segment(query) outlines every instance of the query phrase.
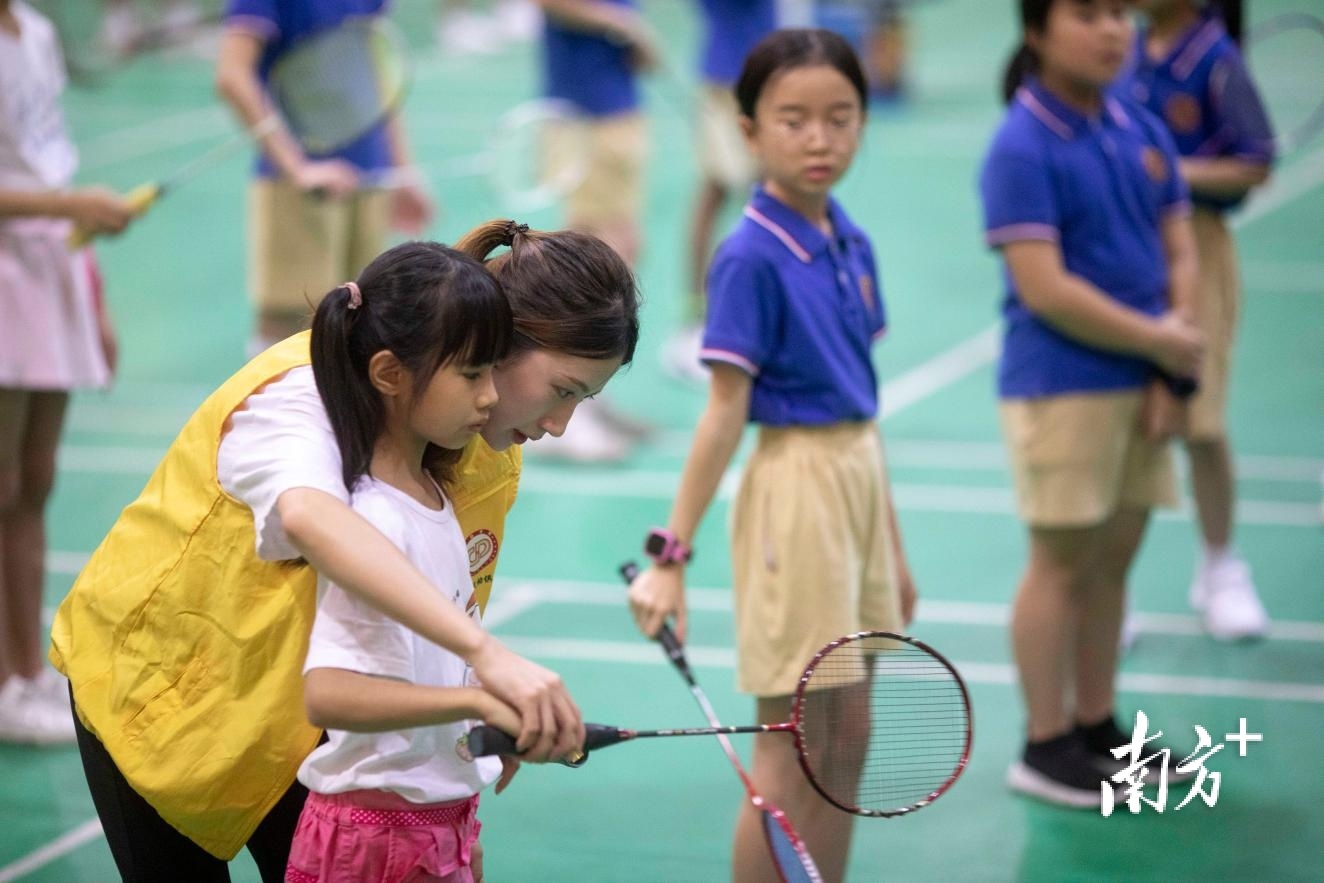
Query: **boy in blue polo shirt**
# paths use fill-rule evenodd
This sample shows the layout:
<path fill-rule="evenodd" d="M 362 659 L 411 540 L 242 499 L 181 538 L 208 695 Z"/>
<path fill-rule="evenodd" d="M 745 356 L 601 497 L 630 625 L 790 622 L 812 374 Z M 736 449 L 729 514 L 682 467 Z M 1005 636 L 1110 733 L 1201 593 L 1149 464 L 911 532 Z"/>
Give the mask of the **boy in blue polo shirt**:
<path fill-rule="evenodd" d="M 1260 637 L 1268 630 L 1268 617 L 1246 565 L 1232 545 L 1235 482 L 1225 417 L 1231 355 L 1240 303 L 1240 287 L 1234 243 L 1223 215 L 1241 203 L 1251 189 L 1266 181 L 1274 158 L 1273 135 L 1265 111 L 1236 46 L 1217 15 L 1194 0 L 1137 0 L 1136 5 L 1148 15 L 1148 27 L 1138 32 L 1129 69 L 1119 81 L 1118 90 L 1144 105 L 1167 124 L 1181 156 L 1178 169 L 1192 191 L 1194 228 L 1199 264 L 1196 318 L 1208 344 L 1200 372 L 1200 389 L 1191 401 L 1184 437 L 1204 551 L 1190 588 L 1190 601 L 1212 636 L 1225 640 Z"/>
<path fill-rule="evenodd" d="M 753 46 L 776 26 L 776 0 L 699 0 L 704 24 L 700 69 L 699 119 L 695 147 L 700 176 L 699 188 L 694 201 L 689 232 L 688 299 L 683 327 L 671 338 L 664 351 L 664 367 L 682 379 L 706 383 L 707 371 L 698 360 L 705 307 L 703 289 L 717 219 L 733 194 L 743 201 L 756 179 L 756 169 L 743 141 L 733 87 L 745 57 Z"/>
<path fill-rule="evenodd" d="M 646 131 L 636 74 L 656 67 L 659 56 L 653 34 L 638 11 L 636 0 L 537 0 L 544 13 L 543 38 L 543 93 L 545 97 L 572 106 L 580 117 L 550 124 L 543 134 L 547 177 L 558 178 L 567 167 L 585 170 L 578 184 L 565 200 L 566 226 L 591 233 L 607 242 L 633 267 L 640 247 L 639 220 L 643 196 L 643 169 L 647 150 Z M 548 437 L 536 452 L 536 456 L 581 462 L 617 462 L 627 457 L 634 442 L 652 430 L 610 408 L 603 399 L 583 402 L 575 420 L 560 437 Z"/>
<path fill-rule="evenodd" d="M 674 614 L 679 637 L 685 636 L 684 565 L 690 556 L 690 544 L 749 421 L 759 425 L 757 448 L 745 468 L 730 519 L 739 688 L 756 696 L 759 721 L 786 720 L 800 672 L 816 651 L 836 636 L 867 629 L 899 631 L 910 618 L 916 596 L 901 546 L 877 422 L 878 386 L 869 351 L 886 327 L 881 287 L 869 239 L 830 196 L 831 187 L 845 174 L 859 145 L 869 91 L 860 64 L 844 38 L 824 30 L 783 30 L 769 35 L 748 55 L 735 89 L 745 140 L 762 169 L 762 181 L 734 232 L 720 245 L 708 276 L 709 308 L 701 356 L 712 368 L 708 404 L 698 424 L 667 527 L 653 529 L 645 548 L 655 562 L 630 588 L 631 609 L 641 630 L 652 636 Z M 844 878 L 853 817 L 833 809 L 805 782 L 791 740 L 760 739 L 755 742 L 752 775 L 759 792 L 782 808 L 796 826 L 827 881 Z M 755 809 L 746 801 L 737 820 L 734 855 L 735 879 L 776 879 Z"/>
<path fill-rule="evenodd" d="M 312 157 L 283 128 L 263 136 L 249 197 L 249 280 L 258 320 L 249 349 L 253 354 L 305 327 L 310 293 L 319 295 L 352 278 L 383 249 L 390 226 L 415 236 L 425 228 L 433 213 L 432 201 L 416 183 L 403 126 L 393 117 L 332 154 Z M 269 71 L 280 57 L 303 40 L 355 18 L 386 15 L 385 0 L 228 0 L 216 76 L 218 90 L 244 128 L 252 130 L 265 121 L 272 109 L 265 85 Z M 406 183 L 390 190 L 363 188 L 364 179 L 389 173 Z"/>
<path fill-rule="evenodd" d="M 1008 774 L 1010 788 L 1066 806 L 1099 807 L 1102 783 L 1119 769 L 1109 750 L 1131 741 L 1114 722 L 1114 684 L 1127 575 L 1154 506 L 1175 504 L 1175 486 L 1167 440 L 1181 419 L 1180 406 L 1158 374 L 1193 377 L 1199 364 L 1201 337 L 1190 324 L 1196 265 L 1187 196 L 1170 135 L 1145 109 L 1105 94 L 1123 63 L 1131 36 L 1127 5 L 1121 0 L 1020 0 L 1023 43 L 1007 73 L 1004 94 L 1010 106 L 988 152 L 980 178 L 987 241 L 1005 260 L 1005 333 L 998 377 L 1001 416 L 1021 517 L 1029 531 L 1029 559 L 1012 609 L 1012 643 L 1027 712 L 1027 742 Z"/>

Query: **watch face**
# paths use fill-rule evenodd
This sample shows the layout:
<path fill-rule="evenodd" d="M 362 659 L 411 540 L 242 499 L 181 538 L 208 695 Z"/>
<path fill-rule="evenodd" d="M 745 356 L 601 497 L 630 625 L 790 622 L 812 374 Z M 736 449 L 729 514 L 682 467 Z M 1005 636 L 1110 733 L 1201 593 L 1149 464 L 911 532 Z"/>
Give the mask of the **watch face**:
<path fill-rule="evenodd" d="M 647 554 L 654 557 L 659 556 L 666 552 L 668 544 L 665 537 L 656 533 L 650 533 L 646 539 L 644 549 Z"/>

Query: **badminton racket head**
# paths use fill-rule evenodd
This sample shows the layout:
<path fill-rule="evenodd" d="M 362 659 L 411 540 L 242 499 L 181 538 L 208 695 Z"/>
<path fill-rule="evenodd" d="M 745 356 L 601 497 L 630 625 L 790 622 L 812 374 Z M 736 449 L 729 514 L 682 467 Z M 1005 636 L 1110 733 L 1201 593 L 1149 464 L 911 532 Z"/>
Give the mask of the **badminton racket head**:
<path fill-rule="evenodd" d="M 298 42 L 274 63 L 269 73 L 267 89 L 291 133 L 310 155 L 327 155 L 354 142 L 386 120 L 403 102 L 412 79 L 406 44 L 397 27 L 383 16 L 355 17 Z"/>
<path fill-rule="evenodd" d="M 586 178 L 589 166 L 591 145 L 590 122 L 574 104 L 560 99 L 535 99 L 517 104 L 502 115 L 488 142 L 485 169 L 490 185 L 507 212 L 517 216 L 556 205 L 575 191 Z"/>
<path fill-rule="evenodd" d="M 773 863 L 783 883 L 821 883 L 822 876 L 803 842 L 782 810 L 764 805 L 760 810 L 763 831 Z"/>
<path fill-rule="evenodd" d="M 837 639 L 823 648 L 806 667 L 793 698 L 792 718 L 800 763 L 811 784 L 827 800 L 844 811 L 866 816 L 896 817 L 924 807 L 950 789 L 967 765 L 972 741 L 972 722 L 968 692 L 956 669 L 937 651 L 917 640 L 885 632 L 862 632 Z"/>
<path fill-rule="evenodd" d="M 1250 74 L 1276 136 L 1274 142 L 1279 155 L 1291 154 L 1312 142 L 1324 128 L 1324 19 L 1306 12 L 1283 12 L 1256 24 L 1249 31 L 1243 43 L 1243 51 Z M 1237 109 L 1256 97 L 1234 94 L 1223 95 L 1222 106 Z"/>

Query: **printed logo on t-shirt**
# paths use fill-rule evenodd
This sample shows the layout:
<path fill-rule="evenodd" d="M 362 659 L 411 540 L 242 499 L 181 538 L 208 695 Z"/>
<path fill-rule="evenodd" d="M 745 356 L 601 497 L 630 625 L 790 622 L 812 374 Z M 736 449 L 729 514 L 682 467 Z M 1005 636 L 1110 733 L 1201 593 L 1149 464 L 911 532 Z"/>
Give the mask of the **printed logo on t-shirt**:
<path fill-rule="evenodd" d="M 1156 184 L 1167 181 L 1170 173 L 1167 161 L 1160 149 L 1150 146 L 1143 149 L 1141 155 L 1141 162 L 1149 178 Z"/>
<path fill-rule="evenodd" d="M 466 537 L 466 545 L 471 576 L 477 574 L 494 561 L 497 557 L 498 545 L 497 538 L 490 530 L 480 529 Z"/>
<path fill-rule="evenodd" d="M 1201 121 L 1201 112 L 1199 103 L 1192 96 L 1182 93 L 1178 93 L 1169 98 L 1164 107 L 1164 117 L 1173 133 L 1188 134 L 1197 130 Z"/>

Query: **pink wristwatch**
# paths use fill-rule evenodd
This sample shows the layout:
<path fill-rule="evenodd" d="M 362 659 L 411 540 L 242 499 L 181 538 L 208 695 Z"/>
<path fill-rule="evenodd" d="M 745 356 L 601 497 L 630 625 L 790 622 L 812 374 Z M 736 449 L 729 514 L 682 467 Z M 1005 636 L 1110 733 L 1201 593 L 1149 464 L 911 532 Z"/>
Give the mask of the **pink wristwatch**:
<path fill-rule="evenodd" d="M 645 553 L 656 563 L 662 565 L 677 563 L 686 564 L 694 557 L 692 548 L 679 539 L 675 533 L 665 528 L 653 527 L 647 535 L 644 546 Z"/>

